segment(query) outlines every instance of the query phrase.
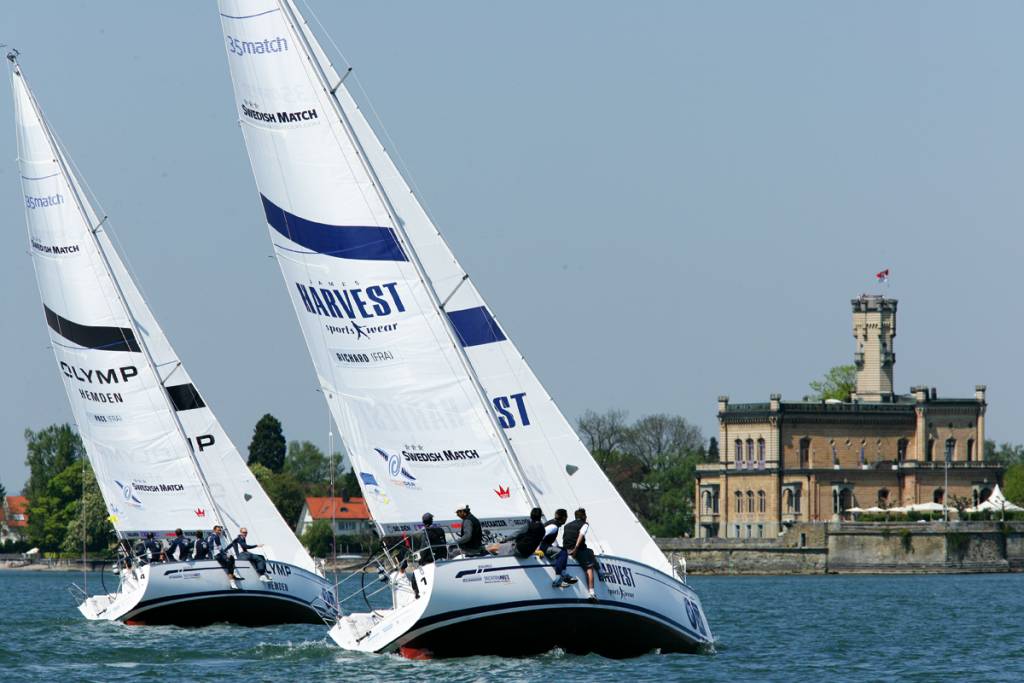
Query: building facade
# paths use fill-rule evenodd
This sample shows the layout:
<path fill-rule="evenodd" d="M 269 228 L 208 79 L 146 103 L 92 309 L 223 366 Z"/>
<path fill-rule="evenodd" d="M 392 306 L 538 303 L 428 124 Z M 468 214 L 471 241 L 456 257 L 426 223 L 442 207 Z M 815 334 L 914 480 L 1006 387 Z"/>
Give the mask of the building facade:
<path fill-rule="evenodd" d="M 8 496 L 0 500 L 0 544 L 10 541 L 15 542 L 25 540 L 28 523 L 28 499 L 24 496 Z"/>
<path fill-rule="evenodd" d="M 719 462 L 698 465 L 696 485 L 695 536 L 702 537 L 760 538 L 778 535 L 794 522 L 821 522 L 837 520 L 851 507 L 892 507 L 965 498 L 972 506 L 986 499 L 1001 476 L 1001 468 L 984 463 L 986 387 L 977 385 L 972 398 L 940 398 L 936 389 L 917 385 L 905 396 L 893 391 L 894 344 L 897 300 L 865 295 L 852 301 L 857 375 L 856 389 L 848 401 L 783 401 L 780 394 L 773 394 L 766 403 L 734 404 L 725 396 L 718 397 Z"/>
<path fill-rule="evenodd" d="M 347 499 L 326 497 L 306 497 L 296 528 L 296 533 L 300 539 L 311 524 L 318 520 L 323 520 L 333 525 L 334 534 L 340 536 L 357 536 L 370 532 L 372 528 L 371 518 L 365 500 L 360 497 L 352 497 Z"/>

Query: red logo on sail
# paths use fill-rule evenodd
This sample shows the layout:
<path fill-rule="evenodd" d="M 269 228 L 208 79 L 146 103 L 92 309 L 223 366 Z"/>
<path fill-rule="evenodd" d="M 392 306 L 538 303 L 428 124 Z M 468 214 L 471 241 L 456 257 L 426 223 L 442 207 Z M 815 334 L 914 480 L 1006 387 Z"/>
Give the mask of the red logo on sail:
<path fill-rule="evenodd" d="M 510 489 L 507 487 L 503 487 L 500 485 L 495 491 L 495 492 L 500 499 L 506 499 L 510 498 Z"/>
<path fill-rule="evenodd" d="M 205 510 L 198 507 L 195 511 L 196 516 L 199 517 L 205 517 Z"/>

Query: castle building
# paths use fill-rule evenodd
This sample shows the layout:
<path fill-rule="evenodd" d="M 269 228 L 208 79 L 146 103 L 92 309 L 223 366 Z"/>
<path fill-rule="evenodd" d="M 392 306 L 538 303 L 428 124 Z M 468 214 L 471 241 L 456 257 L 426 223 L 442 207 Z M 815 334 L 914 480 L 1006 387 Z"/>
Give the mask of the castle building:
<path fill-rule="evenodd" d="M 964 498 L 973 506 L 986 499 L 1001 476 L 1002 468 L 984 462 L 986 387 L 978 384 L 971 398 L 940 398 L 935 387 L 915 386 L 908 395 L 895 394 L 893 375 L 897 300 L 865 295 L 852 301 L 857 386 L 849 401 L 783 401 L 779 393 L 762 403 L 731 403 L 727 396 L 718 397 L 719 462 L 698 465 L 696 479 L 695 536 L 702 537 L 758 538 L 777 535 L 793 522 L 825 522 L 839 519 L 848 508 L 891 507 Z"/>

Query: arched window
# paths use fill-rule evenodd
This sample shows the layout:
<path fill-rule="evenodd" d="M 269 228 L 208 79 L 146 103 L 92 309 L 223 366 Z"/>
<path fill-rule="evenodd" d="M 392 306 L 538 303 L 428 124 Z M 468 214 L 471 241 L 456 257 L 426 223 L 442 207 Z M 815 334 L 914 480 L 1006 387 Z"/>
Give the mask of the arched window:
<path fill-rule="evenodd" d="M 793 511 L 796 513 L 800 513 L 801 509 L 801 490 L 797 489 L 793 494 Z"/>
<path fill-rule="evenodd" d="M 900 464 L 906 460 L 906 456 L 909 443 L 909 440 L 905 438 L 898 439 L 897 448 L 897 460 Z"/>
<path fill-rule="evenodd" d="M 973 461 L 974 451 L 974 446 L 975 442 L 974 439 L 968 439 L 966 449 L 966 460 L 969 462 Z"/>
<path fill-rule="evenodd" d="M 735 513 L 742 513 L 743 509 L 743 497 L 741 492 L 737 491 L 735 494 Z"/>
<path fill-rule="evenodd" d="M 709 515 L 712 511 L 712 496 L 710 491 L 704 491 L 702 495 L 703 504 L 705 513 Z"/>
<path fill-rule="evenodd" d="M 840 511 L 844 512 L 853 506 L 853 493 L 851 489 L 845 488 L 840 491 L 839 501 L 840 503 Z"/>
<path fill-rule="evenodd" d="M 889 499 L 889 490 L 886 488 L 880 488 L 877 493 L 877 506 L 884 508 L 888 507 Z"/>
<path fill-rule="evenodd" d="M 799 445 L 799 468 L 807 468 L 809 465 L 810 445 L 811 441 L 810 438 L 805 437 L 800 440 Z"/>
<path fill-rule="evenodd" d="M 762 490 L 758 492 L 758 512 L 762 513 L 766 512 L 766 493 Z"/>
<path fill-rule="evenodd" d="M 793 503 L 793 493 L 791 489 L 786 489 L 783 494 L 784 500 L 784 504 L 786 512 L 790 513 L 794 512 Z"/>
<path fill-rule="evenodd" d="M 720 498 L 718 490 L 716 489 L 713 494 L 712 503 L 713 510 L 713 514 L 719 514 L 719 506 Z"/>
<path fill-rule="evenodd" d="M 945 492 L 943 488 L 940 487 L 933 490 L 933 502 L 936 503 L 942 504 L 944 501 Z"/>
<path fill-rule="evenodd" d="M 763 438 L 759 438 L 757 442 L 758 469 L 765 469 L 766 459 L 766 454 L 765 441 Z"/>
<path fill-rule="evenodd" d="M 978 493 L 978 500 L 977 505 L 988 500 L 992 493 L 991 489 L 986 487 L 981 489 Z"/>
<path fill-rule="evenodd" d="M 933 462 L 934 458 L 934 439 L 929 438 L 926 443 L 926 447 L 925 460 L 928 462 Z"/>
<path fill-rule="evenodd" d="M 747 509 L 748 513 L 754 513 L 754 496 L 753 492 L 748 490 L 746 493 L 747 501 Z"/>
<path fill-rule="evenodd" d="M 735 439 L 735 455 L 734 453 L 735 466 L 738 468 L 742 468 L 744 463 L 743 460 L 743 445 L 741 439 Z"/>
<path fill-rule="evenodd" d="M 755 461 L 754 444 L 753 440 L 748 438 L 746 441 L 746 452 L 747 456 L 748 468 L 753 469 Z"/>
<path fill-rule="evenodd" d="M 953 438 L 947 438 L 945 442 L 945 446 L 944 457 L 946 461 L 951 462 L 955 460 L 956 444 L 956 440 Z"/>

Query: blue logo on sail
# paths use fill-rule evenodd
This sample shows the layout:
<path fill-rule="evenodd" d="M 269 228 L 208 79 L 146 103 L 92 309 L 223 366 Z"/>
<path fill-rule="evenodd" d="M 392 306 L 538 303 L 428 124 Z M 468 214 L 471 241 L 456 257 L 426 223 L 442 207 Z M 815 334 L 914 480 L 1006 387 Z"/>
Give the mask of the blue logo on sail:
<path fill-rule="evenodd" d="M 382 457 L 387 464 L 388 471 L 390 476 L 395 479 L 403 478 L 408 481 L 416 481 L 416 478 L 407 471 L 402 465 L 400 456 L 396 454 L 390 454 L 379 448 L 373 449 Z"/>
<path fill-rule="evenodd" d="M 121 489 L 121 494 L 124 502 L 137 507 L 141 507 L 143 502 L 134 495 L 134 491 L 131 483 L 125 484 L 119 481 L 115 480 L 115 484 Z"/>

